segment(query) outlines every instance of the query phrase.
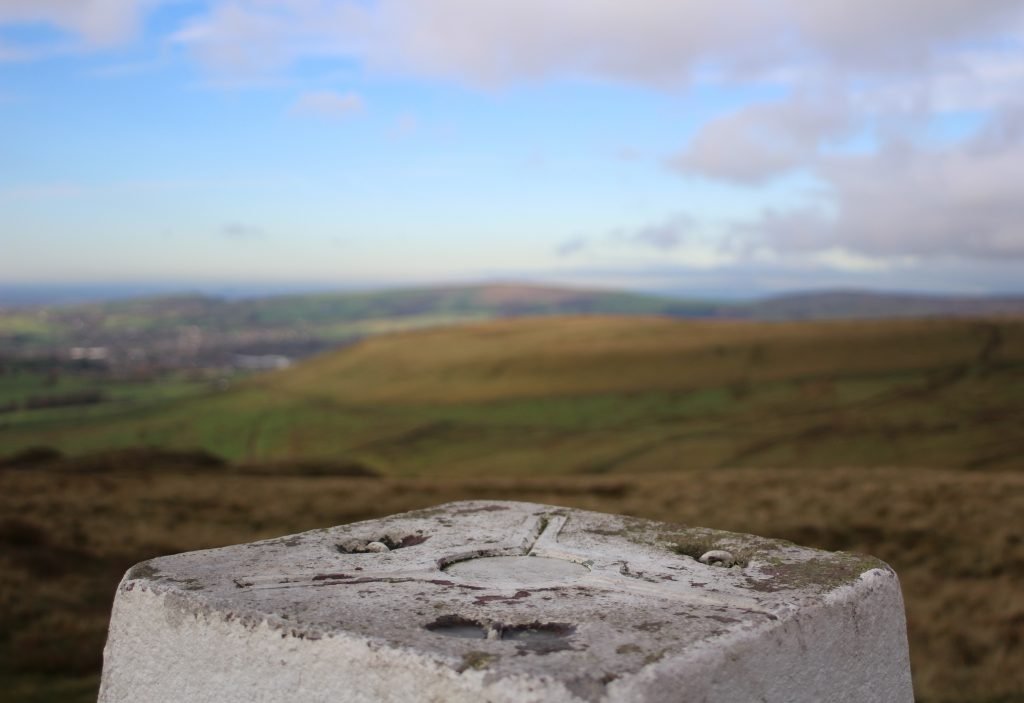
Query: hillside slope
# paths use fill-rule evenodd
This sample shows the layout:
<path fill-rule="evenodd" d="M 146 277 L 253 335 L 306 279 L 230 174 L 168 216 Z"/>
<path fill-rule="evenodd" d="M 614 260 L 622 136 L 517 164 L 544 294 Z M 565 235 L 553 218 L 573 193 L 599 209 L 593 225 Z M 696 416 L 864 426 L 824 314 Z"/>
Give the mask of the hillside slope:
<path fill-rule="evenodd" d="M 301 357 L 371 335 L 396 331 L 512 317 L 567 315 L 661 315 L 671 317 L 770 320 L 792 320 L 1024 314 L 1024 297 L 946 297 L 847 291 L 824 291 L 731 302 L 673 298 L 620 291 L 578 289 L 514 284 L 487 285 L 273 296 L 233 300 L 199 295 L 185 295 L 126 299 L 103 303 L 6 308 L 0 300 L 0 356 L 66 356 L 70 347 L 106 346 L 110 361 L 123 365 L 131 359 L 136 366 L 140 357 L 178 368 L 217 364 L 232 353 L 276 353 Z"/>
<path fill-rule="evenodd" d="M 358 461 L 388 475 L 450 476 L 627 473 L 721 467 L 923 466 L 978 469 L 1022 467 L 1024 453 L 1024 321 L 1010 319 L 787 323 L 682 321 L 659 318 L 574 317 L 512 320 L 375 337 L 280 372 L 255 377 L 226 390 L 184 400 L 48 414 L 45 419 L 0 425 L 0 452 L 41 444 L 73 452 L 137 445 L 205 449 L 242 462 L 323 459 Z"/>
<path fill-rule="evenodd" d="M 736 306 L 734 310 L 737 316 L 749 319 L 778 320 L 847 319 L 932 317 L 936 316 L 953 317 L 1007 315 L 1024 315 L 1024 296 L 949 296 L 861 291 L 828 290 L 813 292 L 786 294 L 764 298 Z"/>

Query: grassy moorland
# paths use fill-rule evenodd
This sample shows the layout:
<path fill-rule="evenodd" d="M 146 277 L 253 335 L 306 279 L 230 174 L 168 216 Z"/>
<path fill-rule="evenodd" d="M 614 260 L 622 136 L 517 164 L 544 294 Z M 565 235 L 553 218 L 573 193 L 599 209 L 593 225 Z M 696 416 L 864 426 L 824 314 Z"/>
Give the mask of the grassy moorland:
<path fill-rule="evenodd" d="M 21 701 L 88 700 L 94 693 L 113 588 L 128 565 L 156 555 L 246 541 L 465 498 L 526 499 L 762 534 L 820 547 L 872 553 L 891 563 L 900 574 L 907 602 L 916 691 L 922 702 L 1008 703 L 1024 701 L 1024 524 L 1024 321 L 1009 318 L 810 323 L 691 322 L 652 318 L 563 318 L 507 321 L 378 337 L 286 370 L 249 378 L 223 390 L 198 390 L 79 409 L 17 411 L 0 417 L 0 453 L 22 453 L 0 465 L 0 688 Z"/>
<path fill-rule="evenodd" d="M 995 470 L 1021 466 L 1024 437 L 1024 323 L 1014 319 L 768 323 L 591 317 L 513 320 L 376 337 L 285 371 L 245 379 L 232 387 L 192 395 L 173 402 L 108 404 L 82 413 L 70 408 L 56 414 L 12 413 L 0 418 L 0 452 L 13 452 L 31 445 L 53 446 L 70 453 L 140 445 L 184 449 L 200 447 L 236 462 L 315 460 L 358 461 L 385 475 L 439 477 L 629 474 L 705 468 L 765 467 L 914 466 Z"/>

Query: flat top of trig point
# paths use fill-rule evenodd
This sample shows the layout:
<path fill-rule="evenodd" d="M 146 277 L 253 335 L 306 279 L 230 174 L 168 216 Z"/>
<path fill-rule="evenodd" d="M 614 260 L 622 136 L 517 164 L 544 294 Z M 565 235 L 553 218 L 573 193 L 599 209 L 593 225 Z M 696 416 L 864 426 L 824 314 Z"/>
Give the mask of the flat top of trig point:
<path fill-rule="evenodd" d="M 458 503 L 260 542 L 155 559 L 132 568 L 120 588 L 140 588 L 170 595 L 168 603 L 186 610 L 279 629 L 286 638 L 358 637 L 373 647 L 391 647 L 419 654 L 454 670 L 481 669 L 491 676 L 528 675 L 554 678 L 580 694 L 670 658 L 690 656 L 771 625 L 797 611 L 825 602 L 836 589 L 855 583 L 864 571 L 888 568 L 878 560 L 849 554 L 824 552 L 757 537 L 529 503 L 479 501 Z"/>

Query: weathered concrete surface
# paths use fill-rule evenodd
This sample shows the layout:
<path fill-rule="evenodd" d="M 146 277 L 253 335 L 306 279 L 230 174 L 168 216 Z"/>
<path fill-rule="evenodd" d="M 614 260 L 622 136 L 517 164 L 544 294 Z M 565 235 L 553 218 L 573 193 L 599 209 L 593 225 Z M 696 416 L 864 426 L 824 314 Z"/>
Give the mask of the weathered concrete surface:
<path fill-rule="evenodd" d="M 118 588 L 106 647 L 101 702 L 402 701 L 620 701 L 908 702 L 913 701 L 902 600 L 896 575 L 883 562 L 859 556 L 817 551 L 774 540 L 534 504 L 489 501 L 460 503 L 250 544 L 160 558 L 132 567 Z"/>

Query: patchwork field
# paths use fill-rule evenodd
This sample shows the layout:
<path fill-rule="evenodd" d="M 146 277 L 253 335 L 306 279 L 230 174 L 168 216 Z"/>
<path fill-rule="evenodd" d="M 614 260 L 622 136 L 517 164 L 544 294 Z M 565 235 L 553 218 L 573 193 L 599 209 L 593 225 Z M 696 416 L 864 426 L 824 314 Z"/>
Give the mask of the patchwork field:
<path fill-rule="evenodd" d="M 356 461 L 383 475 L 449 477 L 628 474 L 722 467 L 924 466 L 990 470 L 1021 467 L 1024 440 L 1024 322 L 1012 319 L 789 323 L 763 323 L 632 318 L 581 317 L 517 320 L 397 334 L 370 339 L 280 372 L 260 375 L 222 390 L 208 390 L 171 402 L 121 402 L 92 408 L 0 415 L 0 452 L 8 453 L 39 444 L 73 453 L 139 445 L 184 449 L 202 448 L 236 462 L 328 460 Z"/>

